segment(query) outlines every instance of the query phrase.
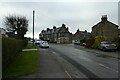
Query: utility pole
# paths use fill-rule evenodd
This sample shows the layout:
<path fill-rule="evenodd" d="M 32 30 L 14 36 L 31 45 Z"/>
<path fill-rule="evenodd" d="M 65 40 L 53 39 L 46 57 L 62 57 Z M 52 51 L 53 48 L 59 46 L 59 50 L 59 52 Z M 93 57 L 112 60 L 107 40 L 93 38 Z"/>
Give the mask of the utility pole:
<path fill-rule="evenodd" d="M 33 47 L 34 45 L 34 15 L 35 11 L 33 9 Z"/>

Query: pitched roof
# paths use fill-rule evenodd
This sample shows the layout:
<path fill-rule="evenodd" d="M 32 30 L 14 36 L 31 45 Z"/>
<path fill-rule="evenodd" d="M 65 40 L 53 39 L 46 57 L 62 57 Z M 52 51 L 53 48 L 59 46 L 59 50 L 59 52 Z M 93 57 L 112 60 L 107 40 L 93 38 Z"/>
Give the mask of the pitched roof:
<path fill-rule="evenodd" d="M 91 28 L 93 28 L 99 25 L 101 25 L 105 23 L 102 21 L 98 23 Z M 116 26 L 116 27 L 120 27 L 119 26 L 107 20 L 108 21 L 104 21 L 106 22 Z"/>

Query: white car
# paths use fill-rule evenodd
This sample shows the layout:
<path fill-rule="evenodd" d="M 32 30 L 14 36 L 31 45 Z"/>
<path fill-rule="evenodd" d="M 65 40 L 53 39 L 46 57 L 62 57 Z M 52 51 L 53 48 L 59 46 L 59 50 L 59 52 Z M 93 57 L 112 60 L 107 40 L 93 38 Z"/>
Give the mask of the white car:
<path fill-rule="evenodd" d="M 42 41 L 39 43 L 39 47 L 44 48 L 49 48 L 49 45 L 47 41 Z"/>
<path fill-rule="evenodd" d="M 98 47 L 98 49 L 100 49 L 104 51 L 109 51 L 107 50 L 111 51 L 109 50 L 113 51 L 116 51 L 117 49 L 117 48 L 116 44 L 110 42 L 104 41 L 103 42 L 102 41 Z"/>

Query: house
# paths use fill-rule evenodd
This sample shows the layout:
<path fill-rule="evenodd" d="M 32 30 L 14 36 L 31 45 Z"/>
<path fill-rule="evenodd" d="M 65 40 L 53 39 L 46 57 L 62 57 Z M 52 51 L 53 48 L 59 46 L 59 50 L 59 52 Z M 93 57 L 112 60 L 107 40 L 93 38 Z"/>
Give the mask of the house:
<path fill-rule="evenodd" d="M 71 43 L 71 34 L 68 30 L 68 26 L 67 28 L 65 24 L 62 24 L 62 27 L 59 28 L 58 33 L 58 39 L 57 43 Z"/>
<path fill-rule="evenodd" d="M 82 40 L 90 37 L 90 33 L 89 32 L 88 33 L 86 29 L 85 31 L 80 31 L 79 28 L 73 36 L 73 41 L 81 41 Z"/>
<path fill-rule="evenodd" d="M 0 28 L 0 34 L 2 35 L 6 35 L 6 30 L 2 28 Z"/>
<path fill-rule="evenodd" d="M 65 24 L 62 24 L 62 26 L 57 28 L 55 27 L 57 26 L 53 26 L 53 29 L 51 29 L 47 28 L 46 30 L 42 30 L 40 34 L 39 33 L 39 38 L 43 40 L 46 40 L 53 43 L 71 43 L 72 39 L 71 38 L 71 34 L 68 29 L 68 26 L 67 28 Z"/>
<path fill-rule="evenodd" d="M 118 29 L 118 35 L 120 38 L 120 29 Z"/>
<path fill-rule="evenodd" d="M 6 30 L 4 28 L 0 28 L 0 35 L 2 35 L 8 37 Z"/>
<path fill-rule="evenodd" d="M 106 39 L 105 40 L 111 41 L 116 37 L 118 37 L 118 25 L 115 24 L 107 20 L 107 15 L 103 15 L 100 22 L 93 26 L 92 29 L 92 36 L 94 37 L 98 36 L 102 36 Z"/>

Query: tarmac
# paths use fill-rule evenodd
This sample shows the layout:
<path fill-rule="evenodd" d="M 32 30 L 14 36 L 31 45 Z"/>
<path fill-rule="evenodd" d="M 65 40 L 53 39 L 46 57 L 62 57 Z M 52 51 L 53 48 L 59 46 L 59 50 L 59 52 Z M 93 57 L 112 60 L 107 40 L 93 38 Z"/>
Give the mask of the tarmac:
<path fill-rule="evenodd" d="M 108 57 L 106 56 L 111 57 L 115 58 L 120 59 L 120 51 L 113 52 L 107 51 L 107 52 L 96 49 L 86 48 L 83 46 L 71 44 L 67 44 L 66 46 L 72 47 L 82 50 L 93 53 L 97 53 L 96 54 L 101 56 L 105 56 Z"/>

